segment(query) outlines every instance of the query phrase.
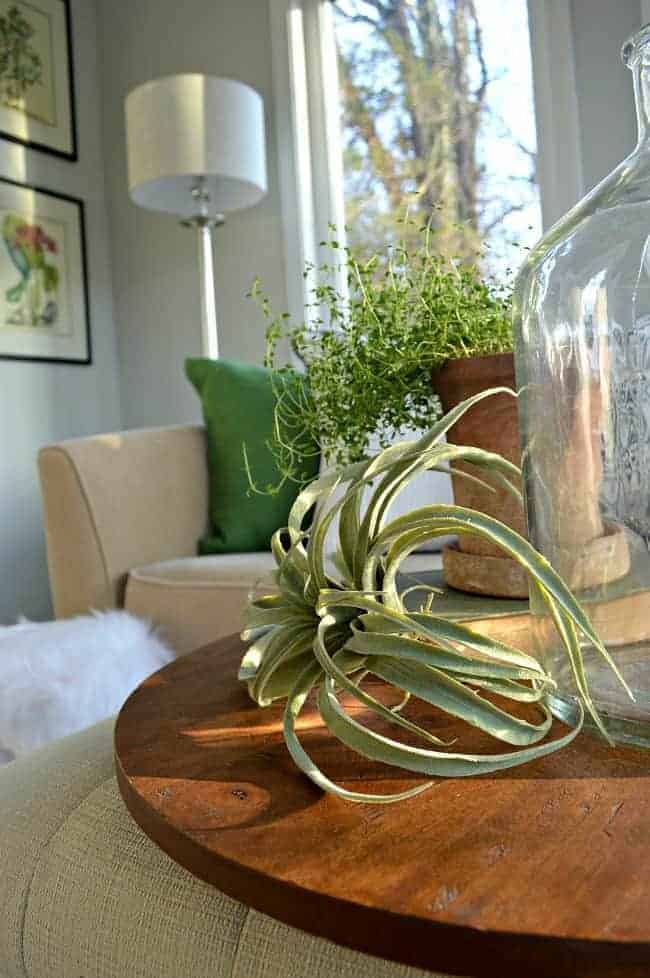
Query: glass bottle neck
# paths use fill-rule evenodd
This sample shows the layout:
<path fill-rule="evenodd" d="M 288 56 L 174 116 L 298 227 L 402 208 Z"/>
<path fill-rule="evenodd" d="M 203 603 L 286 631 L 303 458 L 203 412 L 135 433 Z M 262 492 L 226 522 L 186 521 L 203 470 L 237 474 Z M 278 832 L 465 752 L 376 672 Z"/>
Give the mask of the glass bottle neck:
<path fill-rule="evenodd" d="M 644 145 L 650 146 L 650 64 L 645 64 L 641 61 L 633 70 L 634 93 L 638 128 L 638 136 L 637 149 Z"/>

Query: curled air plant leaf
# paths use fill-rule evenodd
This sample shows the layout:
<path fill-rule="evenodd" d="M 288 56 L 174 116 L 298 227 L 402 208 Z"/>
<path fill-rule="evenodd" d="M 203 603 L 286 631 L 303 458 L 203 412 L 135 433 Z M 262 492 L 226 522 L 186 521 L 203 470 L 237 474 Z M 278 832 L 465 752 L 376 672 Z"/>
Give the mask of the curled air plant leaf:
<path fill-rule="evenodd" d="M 411 797 L 430 786 L 430 780 L 397 795 L 352 792 L 326 778 L 296 737 L 296 722 L 309 694 L 315 689 L 320 716 L 333 735 L 360 755 L 429 777 L 474 775 L 506 769 L 561 749 L 578 734 L 586 710 L 604 736 L 608 736 L 588 691 L 579 636 L 591 644 L 626 685 L 579 603 L 547 561 L 526 540 L 504 524 L 477 511 L 453 505 L 432 504 L 387 522 L 389 507 L 402 489 L 422 471 L 455 471 L 460 476 L 500 484 L 520 498 L 516 485 L 517 467 L 497 454 L 446 443 L 442 436 L 476 402 L 494 393 L 513 393 L 501 387 L 469 398 L 443 417 L 422 438 L 393 445 L 371 458 L 325 474 L 307 486 L 294 503 L 286 528 L 275 534 L 272 544 L 277 592 L 248 602 L 243 640 L 249 644 L 238 674 L 260 707 L 285 697 L 284 736 L 293 761 L 316 785 L 342 798 L 359 802 L 389 802 Z M 522 566 L 546 605 L 565 648 L 575 678 L 580 720 L 576 727 L 557 739 L 544 741 L 553 721 L 544 697 L 556 684 L 536 659 L 506 644 L 481 635 L 466 625 L 435 615 L 435 599 L 428 598 L 417 611 L 407 610 L 396 579 L 401 565 L 409 554 L 429 538 L 451 534 L 475 534 L 495 544 Z M 411 695 L 517 749 L 493 754 L 466 754 L 447 750 L 450 746 L 400 711 Z M 346 712 L 340 693 L 346 693 L 388 723 L 420 739 L 422 746 L 412 746 L 370 728 Z M 389 708 L 361 686 L 368 673 L 404 694 L 400 706 Z M 504 701 L 535 703 L 539 710 L 539 722 L 531 723 L 479 694 L 484 690 Z M 325 548 L 328 531 L 337 520 L 339 549 L 333 571 L 326 565 Z M 309 531 L 302 524 L 315 503 L 319 509 Z M 457 462 L 472 463 L 476 476 L 453 468 Z"/>

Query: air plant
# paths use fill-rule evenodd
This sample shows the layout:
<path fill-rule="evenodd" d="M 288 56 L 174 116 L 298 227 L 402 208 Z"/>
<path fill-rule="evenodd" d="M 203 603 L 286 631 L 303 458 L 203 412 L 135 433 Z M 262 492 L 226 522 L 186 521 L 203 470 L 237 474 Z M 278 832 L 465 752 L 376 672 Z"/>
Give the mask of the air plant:
<path fill-rule="evenodd" d="M 391 802 L 414 796 L 431 785 L 429 780 L 407 791 L 391 795 L 354 792 L 331 781 L 315 764 L 297 738 L 296 722 L 310 693 L 315 690 L 319 713 L 332 734 L 359 755 L 431 778 L 482 774 L 510 768 L 558 750 L 578 736 L 586 711 L 605 738 L 610 739 L 592 700 L 585 675 L 580 635 L 602 655 L 625 687 L 623 679 L 579 603 L 545 558 L 525 539 L 499 521 L 469 508 L 435 503 L 389 521 L 389 509 L 399 492 L 422 471 L 450 471 L 488 486 L 501 485 L 521 499 L 516 483 L 521 471 L 498 454 L 446 443 L 442 437 L 465 412 L 487 395 L 513 392 L 499 388 L 477 394 L 454 408 L 419 439 L 391 445 L 372 458 L 325 473 L 300 492 L 289 515 L 288 526 L 274 535 L 276 593 L 249 600 L 242 639 L 249 644 L 238 675 L 259 707 L 285 697 L 284 738 L 294 762 L 317 786 L 353 802 Z M 553 720 L 545 699 L 556 683 L 534 657 L 437 614 L 433 588 L 417 610 L 408 610 L 398 584 L 398 573 L 405 558 L 426 540 L 448 534 L 474 534 L 495 544 L 524 568 L 534 589 L 540 594 L 565 648 L 575 682 L 579 715 L 578 724 L 559 738 L 544 741 Z M 488 755 L 450 752 L 448 744 L 401 712 L 411 695 L 517 749 Z M 348 713 L 341 700 L 341 693 L 349 694 L 371 712 L 423 742 L 417 747 L 379 733 Z M 403 694 L 397 707 L 387 707 L 362 685 L 369 674 Z M 326 563 L 325 546 L 329 528 L 338 521 L 338 550 L 333 571 Z M 514 703 L 534 703 L 539 710 L 539 723 L 517 717 Z M 454 468 L 457 462 L 471 463 L 476 475 Z M 315 504 L 318 512 L 307 530 L 303 525 Z"/>

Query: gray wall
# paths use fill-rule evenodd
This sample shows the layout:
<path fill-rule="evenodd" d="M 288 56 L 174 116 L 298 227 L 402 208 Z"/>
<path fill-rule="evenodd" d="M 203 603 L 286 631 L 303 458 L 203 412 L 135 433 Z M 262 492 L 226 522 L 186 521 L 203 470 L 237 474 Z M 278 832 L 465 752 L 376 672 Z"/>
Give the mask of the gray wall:
<path fill-rule="evenodd" d="M 619 54 L 623 42 L 642 25 L 640 0 L 571 0 L 576 83 L 584 190 L 589 190 L 613 169 L 634 147 L 636 140 L 636 122 L 633 97 L 631 72 L 622 64 Z"/>
<path fill-rule="evenodd" d="M 0 622 L 12 623 L 20 613 L 39 619 L 51 615 L 40 502 L 36 473 L 37 448 L 50 441 L 120 427 L 117 357 L 113 319 L 100 126 L 100 103 L 97 68 L 97 42 L 94 4 L 85 0 L 72 0 L 72 14 L 80 162 L 74 164 L 0 140 L 0 175 L 68 193 L 86 200 L 90 309 L 94 362 L 92 366 L 0 361 L 0 392 L 2 408 L 0 419 Z"/>
<path fill-rule="evenodd" d="M 99 0 L 102 40 L 104 135 L 109 168 L 107 173 L 116 314 L 119 333 L 123 422 L 129 427 L 196 420 L 199 416 L 198 402 L 182 372 L 184 357 L 201 355 L 196 245 L 191 231 L 180 228 L 173 217 L 143 211 L 130 203 L 127 193 L 123 99 L 130 88 L 150 78 L 187 71 L 197 71 L 241 80 L 255 87 L 265 100 L 270 191 L 266 199 L 253 209 L 234 214 L 217 233 L 215 250 L 220 344 L 223 357 L 260 361 L 263 351 L 263 326 L 256 308 L 243 298 L 254 275 L 261 275 L 278 309 L 286 308 L 282 234 L 274 130 L 268 0 L 160 0 Z"/>

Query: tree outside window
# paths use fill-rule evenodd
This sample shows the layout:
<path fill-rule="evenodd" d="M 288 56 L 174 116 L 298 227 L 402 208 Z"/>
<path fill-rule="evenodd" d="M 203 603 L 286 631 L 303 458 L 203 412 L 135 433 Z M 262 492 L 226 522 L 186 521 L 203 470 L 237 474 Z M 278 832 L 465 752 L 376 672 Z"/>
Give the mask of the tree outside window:
<path fill-rule="evenodd" d="M 406 210 L 419 223 L 432 222 L 441 251 L 459 257 L 473 257 L 481 250 L 486 271 L 502 274 L 521 260 L 520 248 L 531 244 L 541 233 L 529 35 L 525 0 L 336 0 L 334 7 L 342 107 L 346 215 L 350 244 L 369 254 L 409 234 L 403 220 Z"/>

